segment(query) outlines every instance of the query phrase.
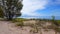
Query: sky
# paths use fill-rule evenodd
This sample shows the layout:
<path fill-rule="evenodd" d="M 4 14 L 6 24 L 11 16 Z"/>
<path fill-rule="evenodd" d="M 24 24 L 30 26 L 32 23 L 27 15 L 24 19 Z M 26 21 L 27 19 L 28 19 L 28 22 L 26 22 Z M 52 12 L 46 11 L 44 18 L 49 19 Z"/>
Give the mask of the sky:
<path fill-rule="evenodd" d="M 22 15 L 19 17 L 28 18 L 42 18 L 51 19 L 51 16 L 55 16 L 56 18 L 54 19 L 60 19 L 60 0 L 23 0 L 22 5 L 23 3 L 23 7 L 21 11 Z"/>

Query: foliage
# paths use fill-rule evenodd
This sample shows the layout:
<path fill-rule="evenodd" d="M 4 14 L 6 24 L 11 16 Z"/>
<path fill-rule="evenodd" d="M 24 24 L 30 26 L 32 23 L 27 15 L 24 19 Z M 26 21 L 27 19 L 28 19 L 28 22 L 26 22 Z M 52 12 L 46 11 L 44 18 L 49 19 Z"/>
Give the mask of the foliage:
<path fill-rule="evenodd" d="M 55 34 L 57 34 L 57 32 L 60 32 L 60 27 L 59 29 L 60 25 L 60 21 L 59 20 L 55 20 L 55 17 L 53 15 L 52 20 L 53 23 L 52 24 L 53 30 L 55 30 Z"/>
<path fill-rule="evenodd" d="M 17 0 L 2 0 L 2 5 L 1 5 L 3 9 L 4 14 L 4 18 L 5 16 L 8 20 L 12 20 L 14 16 L 16 19 L 16 17 L 21 16 L 21 12 L 20 12 L 23 6 L 22 4 L 22 0 L 21 1 Z"/>
<path fill-rule="evenodd" d="M 17 25 L 15 26 L 22 26 L 20 27 L 24 26 L 24 22 L 23 21 L 27 19 L 21 18 L 16 18 L 11 21 Z"/>
<path fill-rule="evenodd" d="M 22 22 L 27 20 L 28 19 L 20 18 L 15 18 L 11 21 L 14 22 Z"/>
<path fill-rule="evenodd" d="M 24 26 L 24 23 L 22 22 L 18 22 L 17 21 L 16 26 L 22 26 L 20 27 Z"/>
<path fill-rule="evenodd" d="M 0 17 L 3 18 L 4 14 L 3 16 L 3 12 L 0 5 Z"/>
<path fill-rule="evenodd" d="M 56 20 L 59 25 L 60 25 L 60 20 Z"/>
<path fill-rule="evenodd" d="M 52 19 L 55 20 L 55 16 L 52 16 Z"/>
<path fill-rule="evenodd" d="M 12 20 L 13 21 L 11 22 L 16 24 L 16 26 L 22 26 L 20 27 L 24 26 L 24 22 L 23 24 L 24 19 L 20 18 L 16 18 Z"/>

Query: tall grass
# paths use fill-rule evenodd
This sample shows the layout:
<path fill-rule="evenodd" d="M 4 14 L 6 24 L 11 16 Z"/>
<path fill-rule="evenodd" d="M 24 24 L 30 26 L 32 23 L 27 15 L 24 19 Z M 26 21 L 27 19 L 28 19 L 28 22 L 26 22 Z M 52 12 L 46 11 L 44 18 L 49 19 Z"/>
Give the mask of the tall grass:
<path fill-rule="evenodd" d="M 17 25 L 15 26 L 22 26 L 20 27 L 24 26 L 23 20 L 24 21 L 26 19 L 20 18 L 16 18 L 11 21 Z"/>

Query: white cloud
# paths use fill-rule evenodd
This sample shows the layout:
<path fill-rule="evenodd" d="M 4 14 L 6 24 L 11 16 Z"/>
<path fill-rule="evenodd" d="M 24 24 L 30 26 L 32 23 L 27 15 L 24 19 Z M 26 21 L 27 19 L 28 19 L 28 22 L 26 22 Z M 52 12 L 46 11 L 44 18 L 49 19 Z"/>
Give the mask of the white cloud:
<path fill-rule="evenodd" d="M 23 8 L 21 12 L 22 12 L 22 17 L 24 15 L 35 16 L 42 16 L 44 14 L 39 14 L 35 12 L 36 10 L 41 9 L 39 10 L 45 9 L 46 3 L 47 5 L 47 0 L 23 0 Z"/>

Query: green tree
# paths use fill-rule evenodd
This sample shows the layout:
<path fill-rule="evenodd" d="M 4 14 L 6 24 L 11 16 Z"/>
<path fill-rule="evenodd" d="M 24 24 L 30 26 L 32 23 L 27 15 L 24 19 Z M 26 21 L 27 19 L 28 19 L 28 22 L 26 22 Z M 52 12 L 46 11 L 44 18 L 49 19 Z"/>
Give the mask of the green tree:
<path fill-rule="evenodd" d="M 23 6 L 22 4 L 22 0 L 2 0 L 1 3 L 2 1 L 2 5 L 1 5 L 3 10 L 4 16 L 5 17 L 9 20 L 12 20 L 14 16 L 16 19 L 16 17 L 21 16 L 21 12 L 20 12 Z"/>
<path fill-rule="evenodd" d="M 3 16 L 3 12 L 0 5 L 0 18 L 3 18 L 4 14 Z"/>
<path fill-rule="evenodd" d="M 52 20 L 54 23 L 55 17 L 55 16 L 52 16 Z"/>

